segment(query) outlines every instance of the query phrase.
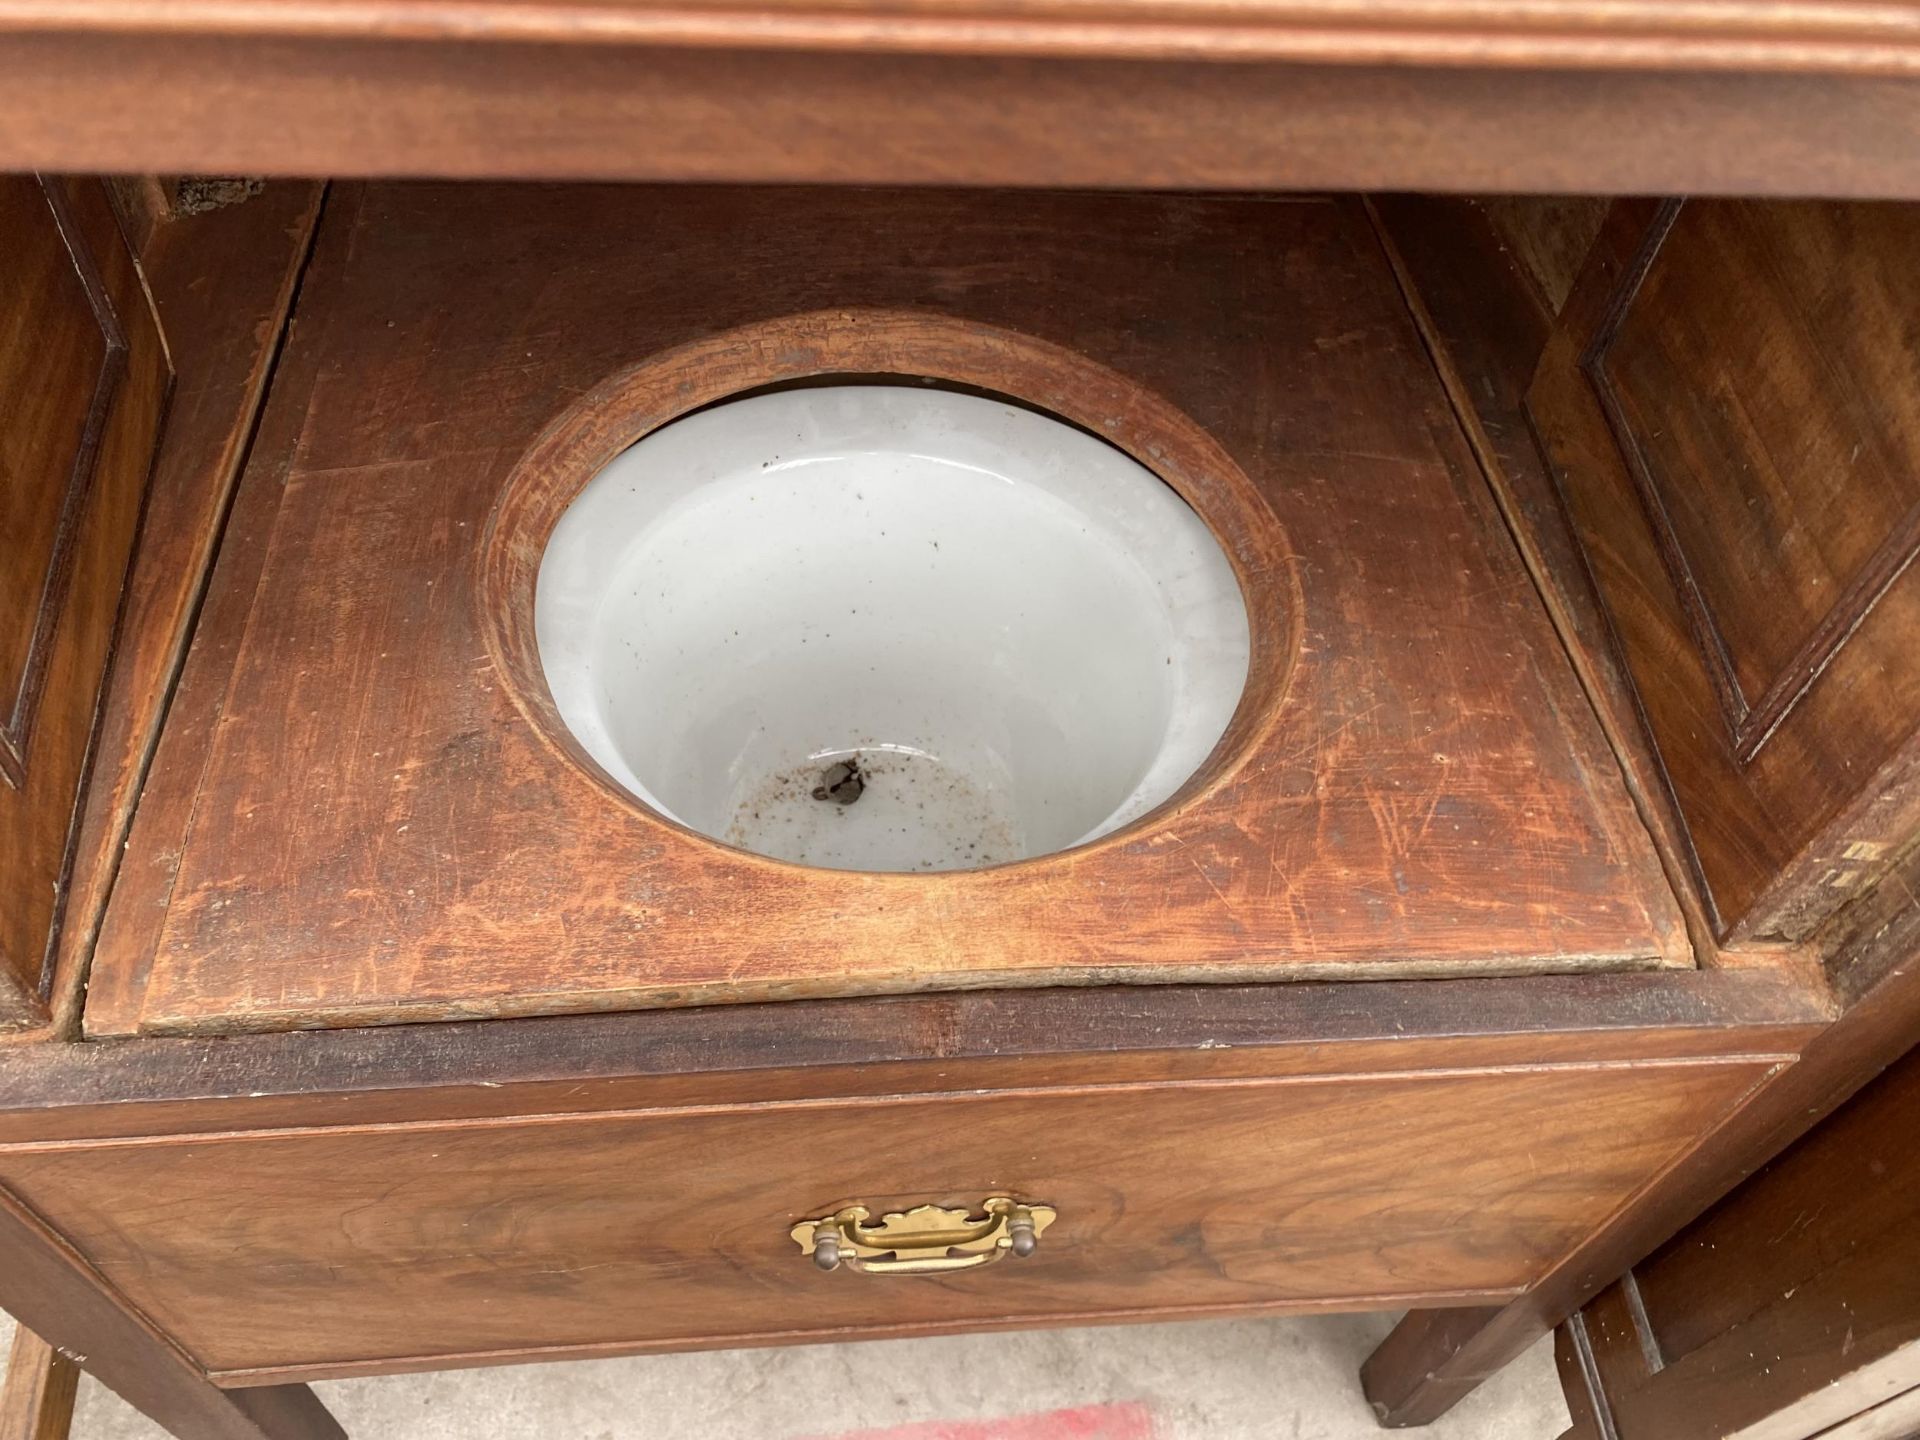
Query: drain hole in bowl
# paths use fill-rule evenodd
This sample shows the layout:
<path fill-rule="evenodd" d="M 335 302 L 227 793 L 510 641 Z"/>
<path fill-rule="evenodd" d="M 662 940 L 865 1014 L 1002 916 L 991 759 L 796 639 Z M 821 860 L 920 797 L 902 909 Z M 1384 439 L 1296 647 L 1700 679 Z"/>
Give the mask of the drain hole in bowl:
<path fill-rule="evenodd" d="M 1247 680 L 1248 615 L 1232 566 L 1207 527 L 1168 485 L 1120 450 L 1074 426 L 1011 401 L 897 383 L 782 389 L 709 406 L 646 435 L 592 478 L 558 521 L 539 564 L 534 623 L 541 667 L 560 717 L 594 761 L 634 796 L 696 831 L 742 849 L 810 866 L 871 871 L 965 870 L 1048 854 L 1114 831 L 1163 802 L 1199 767 L 1226 729 Z"/>

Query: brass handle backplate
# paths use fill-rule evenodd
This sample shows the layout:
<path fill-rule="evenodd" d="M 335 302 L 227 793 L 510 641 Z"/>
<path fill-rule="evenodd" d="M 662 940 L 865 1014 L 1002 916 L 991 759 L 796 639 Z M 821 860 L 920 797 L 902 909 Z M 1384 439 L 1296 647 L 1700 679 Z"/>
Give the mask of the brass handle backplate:
<path fill-rule="evenodd" d="M 801 1222 L 790 1229 L 790 1236 L 821 1270 L 834 1270 L 844 1264 L 853 1269 L 878 1274 L 924 1274 L 952 1272 L 990 1264 L 1010 1254 L 1019 1257 L 1030 1255 L 1057 1214 L 1053 1207 L 996 1196 L 983 1201 L 979 1214 L 929 1204 L 875 1218 L 867 1207 L 855 1204 L 826 1217 Z"/>

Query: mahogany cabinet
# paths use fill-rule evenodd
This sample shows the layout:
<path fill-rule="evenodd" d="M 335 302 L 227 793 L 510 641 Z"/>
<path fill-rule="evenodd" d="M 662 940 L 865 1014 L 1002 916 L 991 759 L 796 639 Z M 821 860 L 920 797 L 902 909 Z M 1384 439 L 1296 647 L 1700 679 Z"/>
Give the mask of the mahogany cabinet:
<path fill-rule="evenodd" d="M 1910 1046 L 1920 1025 L 1920 617 L 1919 20 L 1900 7 L 1482 7 L 635 4 L 20 6 L 1 4 L 0 231 L 0 664 L 15 718 L 0 736 L 0 1305 L 181 1436 L 331 1436 L 308 1379 L 663 1349 L 1268 1311 L 1408 1309 L 1362 1377 L 1384 1424 L 1419 1425 L 1575 1312 Z M 1040 409 L 1132 456 L 1188 502 L 1230 556 L 1252 630 L 1246 694 L 1215 750 L 1170 801 L 1109 837 L 1016 864 L 924 876 L 799 869 L 703 839 L 622 793 L 568 738 L 542 676 L 530 614 L 540 547 L 588 476 L 642 436 L 729 397 L 840 380 L 936 386 Z M 28 1379 L 58 1400 L 71 1371 L 27 1348 Z"/>

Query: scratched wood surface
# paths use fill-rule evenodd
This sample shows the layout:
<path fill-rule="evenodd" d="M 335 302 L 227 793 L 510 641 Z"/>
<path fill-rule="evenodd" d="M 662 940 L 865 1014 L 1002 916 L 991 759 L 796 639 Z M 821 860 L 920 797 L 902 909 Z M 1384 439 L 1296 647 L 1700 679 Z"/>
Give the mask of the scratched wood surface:
<path fill-rule="evenodd" d="M 1611 743 L 1684 913 L 1697 964 L 1712 966 L 1723 961 L 1690 860 L 1685 828 L 1664 781 L 1657 752 L 1646 735 L 1633 685 L 1616 657 L 1606 615 L 1526 412 L 1525 393 L 1610 202 L 1510 198 L 1488 201 L 1429 196 L 1378 196 L 1367 202 L 1467 434 Z"/>
<path fill-rule="evenodd" d="M 1682 925 L 1610 755 L 1491 503 L 1362 213 L 1343 204 L 1128 197 L 389 185 L 335 196 L 207 606 L 97 953 L 87 1024 L 97 1034 L 247 1030 L 1018 984 L 1536 972 L 1686 963 Z M 495 508 L 536 531 L 562 484 L 550 462 L 602 453 L 708 390 L 837 369 L 923 373 L 1022 392 L 1140 452 L 1220 526 L 1257 612 L 1253 697 L 1209 767 L 1158 820 L 1077 852 L 995 871 L 912 877 L 798 871 L 691 839 L 613 792 L 548 737 L 509 608 L 527 554 L 482 544 Z M 600 421 L 573 408 L 601 386 L 623 409 Z"/>
<path fill-rule="evenodd" d="M 141 267 L 176 373 L 165 425 L 153 462 L 140 537 L 124 587 L 114 651 L 73 843 L 66 918 L 54 949 L 49 1002 L 53 1032 L 67 1038 L 77 1033 L 94 937 L 116 872 L 142 778 L 191 634 L 191 625 L 283 330 L 292 291 L 318 209 L 320 186 L 292 182 L 273 186 L 240 204 L 148 221 Z"/>

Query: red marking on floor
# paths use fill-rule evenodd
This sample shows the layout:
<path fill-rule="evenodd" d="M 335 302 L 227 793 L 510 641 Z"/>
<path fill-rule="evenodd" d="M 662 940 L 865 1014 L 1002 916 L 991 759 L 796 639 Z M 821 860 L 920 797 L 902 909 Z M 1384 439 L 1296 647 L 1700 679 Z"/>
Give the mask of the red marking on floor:
<path fill-rule="evenodd" d="M 980 1421 L 933 1421 L 844 1433 L 833 1440 L 1154 1440 L 1155 1429 L 1149 1408 L 1141 1402 L 1116 1402 Z"/>

